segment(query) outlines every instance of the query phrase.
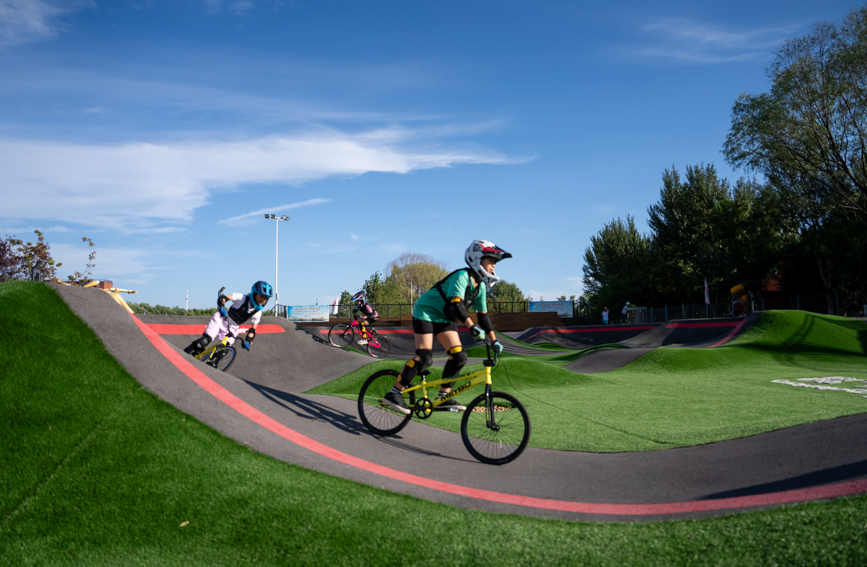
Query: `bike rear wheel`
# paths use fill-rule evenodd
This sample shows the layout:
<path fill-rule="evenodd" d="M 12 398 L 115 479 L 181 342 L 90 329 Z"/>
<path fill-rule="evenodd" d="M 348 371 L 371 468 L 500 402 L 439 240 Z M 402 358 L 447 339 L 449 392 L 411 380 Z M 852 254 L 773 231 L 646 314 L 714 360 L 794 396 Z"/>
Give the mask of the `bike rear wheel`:
<path fill-rule="evenodd" d="M 390 407 L 379 402 L 393 387 L 400 373 L 394 370 L 382 370 L 369 377 L 361 388 L 358 399 L 358 410 L 360 418 L 367 429 L 375 434 L 383 436 L 391 436 L 403 429 L 410 421 L 412 414 L 405 415 L 394 410 Z"/>
<path fill-rule="evenodd" d="M 235 349 L 231 346 L 221 346 L 216 349 L 212 355 L 206 362 L 208 364 L 221 371 L 225 371 L 230 367 L 234 360 L 236 355 Z"/>
<path fill-rule="evenodd" d="M 352 326 L 345 324 L 337 324 L 330 329 L 328 337 L 331 345 L 340 348 L 347 348 L 353 341 L 355 332 Z"/>
<path fill-rule="evenodd" d="M 531 430 L 530 421 L 525 408 L 515 397 L 502 392 L 490 392 L 491 411 L 489 420 L 485 394 L 480 395 L 468 404 L 461 423 L 461 437 L 467 449 L 473 457 L 484 463 L 500 465 L 510 462 L 517 458 L 527 446 Z"/>
<path fill-rule="evenodd" d="M 367 351 L 370 356 L 377 358 L 384 358 L 389 354 L 391 347 L 389 339 L 381 335 L 378 334 L 374 337 L 369 337 L 367 345 Z"/>

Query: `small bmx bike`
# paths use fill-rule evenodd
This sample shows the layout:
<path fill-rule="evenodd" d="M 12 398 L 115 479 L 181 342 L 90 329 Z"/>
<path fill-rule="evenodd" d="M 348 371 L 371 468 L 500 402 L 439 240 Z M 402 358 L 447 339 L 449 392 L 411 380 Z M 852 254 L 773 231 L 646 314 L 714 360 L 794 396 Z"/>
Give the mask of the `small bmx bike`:
<path fill-rule="evenodd" d="M 350 325 L 344 324 L 336 324 L 330 330 L 328 335 L 329 343 L 333 346 L 339 348 L 345 348 L 351 345 L 355 338 L 356 331 L 361 335 L 361 330 L 358 321 L 352 321 Z M 366 328 L 367 339 L 366 348 L 369 355 L 376 358 L 384 358 L 389 354 L 391 347 L 389 339 L 379 334 L 371 325 Z"/>
<path fill-rule="evenodd" d="M 399 374 L 396 370 L 382 370 L 370 376 L 362 387 L 357 400 L 357 407 L 362 422 L 369 431 L 379 436 L 393 436 L 408 425 L 414 414 L 417 419 L 428 419 L 435 408 L 456 395 L 474 386 L 484 384 L 484 392 L 467 404 L 461 420 L 460 431 L 463 443 L 472 456 L 483 463 L 501 465 L 515 460 L 527 447 L 531 432 L 530 419 L 524 406 L 513 396 L 504 392 L 492 391 L 492 369 L 496 363 L 496 353 L 492 355 L 493 347 L 486 341 L 487 358 L 483 363 L 483 369 L 466 375 L 428 382 L 426 378 L 430 371 L 425 369 L 420 375 L 420 383 L 414 382 L 404 389 L 402 394 L 411 412 L 405 415 L 395 411 L 382 400 L 390 392 Z M 428 390 L 438 391 L 440 385 L 452 381 L 459 382 L 449 395 L 441 399 L 428 397 Z"/>

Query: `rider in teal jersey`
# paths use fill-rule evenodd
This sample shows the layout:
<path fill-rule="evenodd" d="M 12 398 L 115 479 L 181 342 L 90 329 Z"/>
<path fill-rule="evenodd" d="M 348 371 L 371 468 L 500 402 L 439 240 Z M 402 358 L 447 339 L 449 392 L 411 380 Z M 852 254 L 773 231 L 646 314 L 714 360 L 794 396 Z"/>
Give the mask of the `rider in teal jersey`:
<path fill-rule="evenodd" d="M 434 334 L 450 356 L 443 370 L 443 380 L 457 375 L 468 360 L 463 350 L 455 323 L 466 325 L 475 339 L 480 340 L 487 336 L 498 354 L 504 349 L 497 339 L 487 312 L 486 294 L 499 279 L 493 268 L 497 262 L 512 255 L 488 241 L 474 240 L 466 251 L 465 258 L 468 267 L 453 272 L 420 297 L 413 308 L 413 326 L 416 350 L 415 355 L 403 368 L 392 390 L 383 398 L 384 402 L 400 413 L 407 414 L 411 413 L 400 393 L 419 373 L 433 364 L 433 342 Z M 451 398 L 434 409 L 464 411 L 466 407 Z M 442 384 L 438 397 L 445 397 L 451 392 L 454 382 Z M 470 306 L 477 312 L 478 324 L 474 324 L 467 311 Z"/>

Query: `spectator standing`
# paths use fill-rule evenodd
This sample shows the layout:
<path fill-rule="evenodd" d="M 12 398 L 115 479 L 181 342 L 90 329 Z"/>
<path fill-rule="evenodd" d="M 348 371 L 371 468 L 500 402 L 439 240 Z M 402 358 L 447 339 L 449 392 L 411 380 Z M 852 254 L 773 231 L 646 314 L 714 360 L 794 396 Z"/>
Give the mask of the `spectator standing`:
<path fill-rule="evenodd" d="M 609 311 L 607 307 L 607 306 L 603 308 L 602 316 L 603 324 L 604 325 L 608 325 L 609 323 Z"/>
<path fill-rule="evenodd" d="M 628 317 L 628 307 L 630 306 L 630 302 L 627 301 L 624 306 L 621 312 L 621 324 L 623 324 L 627 323 Z"/>

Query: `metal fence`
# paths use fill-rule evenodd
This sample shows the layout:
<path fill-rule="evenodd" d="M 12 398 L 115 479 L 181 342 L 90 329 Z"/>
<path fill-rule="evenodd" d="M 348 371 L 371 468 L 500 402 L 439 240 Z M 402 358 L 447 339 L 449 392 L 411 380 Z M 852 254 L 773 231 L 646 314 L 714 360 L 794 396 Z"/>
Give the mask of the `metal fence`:
<path fill-rule="evenodd" d="M 670 320 L 727 318 L 742 316 L 756 311 L 775 310 L 800 310 L 825 314 L 838 314 L 844 316 L 864 316 L 867 309 L 867 297 L 857 294 L 845 296 L 836 292 L 828 294 L 814 295 L 791 294 L 787 295 L 776 294 L 769 297 L 754 297 L 745 305 L 730 301 L 720 303 L 667 305 L 660 307 L 633 307 L 628 310 L 627 322 L 631 324 L 666 322 Z M 576 315 L 585 319 L 588 324 L 602 324 L 602 314 L 590 308 L 576 310 Z M 621 311 L 610 312 L 609 323 L 613 324 L 621 322 Z"/>
<path fill-rule="evenodd" d="M 378 311 L 379 317 L 387 319 L 398 318 L 404 315 L 411 315 L 413 306 L 410 304 L 374 304 L 374 308 Z M 488 302 L 487 306 L 490 313 L 525 313 L 529 311 L 529 306 L 528 302 Z M 331 306 L 330 316 L 333 318 L 346 318 L 351 316 L 355 304 L 340 304 L 335 306 Z M 287 306 L 278 304 L 270 313 L 283 318 L 287 317 Z M 332 310 L 336 307 L 336 314 Z"/>
<path fill-rule="evenodd" d="M 667 305 L 656 307 L 633 306 L 628 311 L 627 322 L 633 324 L 666 322 L 671 320 L 723 318 L 741 316 L 755 311 L 795 309 L 826 314 L 840 314 L 846 316 L 865 316 L 864 311 L 867 307 L 867 297 L 857 294 L 845 296 L 834 292 L 830 294 L 813 295 L 790 294 L 765 297 L 755 297 L 744 307 L 732 301 L 707 304 L 691 304 Z M 376 304 L 375 306 L 380 318 L 391 319 L 412 314 L 412 304 Z M 492 313 L 529 313 L 529 302 L 493 302 L 488 302 L 488 311 Z M 573 311 L 575 320 L 583 319 L 588 324 L 593 325 L 602 324 L 602 312 L 585 305 L 581 305 L 576 302 Z M 331 317 L 350 318 L 354 304 L 337 305 L 337 314 L 331 313 Z M 613 324 L 621 322 L 621 310 L 609 311 L 609 323 Z M 287 306 L 277 304 L 271 313 L 286 318 Z"/>

